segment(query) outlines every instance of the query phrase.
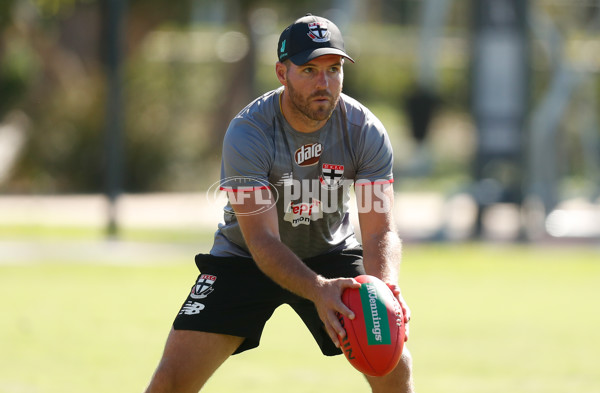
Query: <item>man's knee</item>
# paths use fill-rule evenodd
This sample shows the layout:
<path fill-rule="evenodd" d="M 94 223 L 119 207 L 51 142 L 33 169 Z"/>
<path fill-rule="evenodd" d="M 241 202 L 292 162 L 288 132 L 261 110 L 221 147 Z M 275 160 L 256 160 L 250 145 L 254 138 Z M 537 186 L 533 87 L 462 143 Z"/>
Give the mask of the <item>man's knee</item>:
<path fill-rule="evenodd" d="M 413 379 L 412 374 L 412 357 L 409 350 L 405 347 L 398 364 L 394 370 L 386 376 L 380 377 L 367 377 L 373 393 L 395 392 L 402 393 L 414 393 Z"/>
<path fill-rule="evenodd" d="M 203 332 L 172 330 L 170 334 L 161 360 L 152 378 L 146 393 L 179 393 L 198 392 L 204 384 L 216 370 L 235 350 L 244 338 Z"/>
<path fill-rule="evenodd" d="M 176 384 L 175 370 L 171 369 L 164 361 L 161 361 L 153 375 L 145 393 L 166 393 L 175 392 L 177 387 Z"/>
<path fill-rule="evenodd" d="M 400 373 L 408 378 L 408 377 L 412 377 L 412 356 L 409 351 L 408 348 L 405 348 L 402 354 L 399 362 L 397 368 L 399 368 Z"/>

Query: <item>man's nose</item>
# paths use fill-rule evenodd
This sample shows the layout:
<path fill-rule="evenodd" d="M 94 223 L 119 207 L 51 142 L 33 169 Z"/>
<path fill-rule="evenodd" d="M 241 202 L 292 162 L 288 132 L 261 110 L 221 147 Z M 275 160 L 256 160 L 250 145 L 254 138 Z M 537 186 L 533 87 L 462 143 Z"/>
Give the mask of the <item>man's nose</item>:
<path fill-rule="evenodd" d="M 329 83 L 328 78 L 328 77 L 325 71 L 321 71 L 323 72 L 319 72 L 317 78 L 317 87 L 320 88 L 327 88 Z"/>

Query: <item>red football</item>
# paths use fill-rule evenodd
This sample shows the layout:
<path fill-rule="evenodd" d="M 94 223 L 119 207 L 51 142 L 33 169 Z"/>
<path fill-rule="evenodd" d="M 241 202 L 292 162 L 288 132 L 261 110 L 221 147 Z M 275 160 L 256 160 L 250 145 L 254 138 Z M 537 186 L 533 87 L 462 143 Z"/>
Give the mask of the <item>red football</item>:
<path fill-rule="evenodd" d="M 374 376 L 383 376 L 392 371 L 398 363 L 404 346 L 405 332 L 402 311 L 399 303 L 387 285 L 378 278 L 368 275 L 362 275 L 354 278 L 363 285 L 358 289 L 346 289 L 342 296 L 342 301 L 355 313 L 355 319 L 351 320 L 339 314 L 339 319 L 346 331 L 346 336 L 341 343 L 341 348 L 349 362 L 358 370 L 367 375 Z"/>

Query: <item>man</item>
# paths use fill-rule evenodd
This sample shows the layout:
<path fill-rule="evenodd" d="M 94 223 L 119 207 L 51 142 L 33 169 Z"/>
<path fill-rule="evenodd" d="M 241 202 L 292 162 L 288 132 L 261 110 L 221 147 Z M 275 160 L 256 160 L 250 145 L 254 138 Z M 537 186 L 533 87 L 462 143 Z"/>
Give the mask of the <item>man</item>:
<path fill-rule="evenodd" d="M 355 61 L 346 54 L 340 30 L 329 20 L 308 14 L 285 29 L 280 37 L 275 72 L 283 87 L 260 96 L 232 119 L 223 144 L 221 187 L 230 198 L 209 255 L 195 256 L 200 275 L 175 320 L 160 363 L 146 392 L 197 392 L 229 356 L 258 346 L 263 327 L 277 306 L 287 303 L 300 315 L 325 355 L 340 355 L 339 342 L 346 334 L 336 315 L 355 316 L 341 301 L 343 289 L 361 287 L 352 277 L 365 273 L 376 276 L 388 284 L 400 301 L 407 323 L 411 317 L 397 285 L 401 246 L 392 216 L 392 149 L 384 127 L 368 109 L 342 93 L 344 60 Z M 413 392 L 410 355 L 406 346 L 401 361 L 394 371 L 383 377 L 366 377 L 374 392 Z M 355 186 L 363 248 L 354 235 L 348 212 L 350 185 Z"/>

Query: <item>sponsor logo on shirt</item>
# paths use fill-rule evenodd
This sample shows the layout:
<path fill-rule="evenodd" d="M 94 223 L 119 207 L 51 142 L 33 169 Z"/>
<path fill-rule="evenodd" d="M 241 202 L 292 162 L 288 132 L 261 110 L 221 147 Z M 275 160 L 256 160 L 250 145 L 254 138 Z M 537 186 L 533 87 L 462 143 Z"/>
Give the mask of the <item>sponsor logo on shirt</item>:
<path fill-rule="evenodd" d="M 313 198 L 312 202 L 308 203 L 291 202 L 288 204 L 284 214 L 284 220 L 290 222 L 294 228 L 301 224 L 308 225 L 313 221 L 323 218 L 322 202 Z"/>
<path fill-rule="evenodd" d="M 306 144 L 297 149 L 294 155 L 294 159 L 297 165 L 302 166 L 309 166 L 317 164 L 321 155 L 323 148 L 320 143 L 313 143 L 309 144 Z"/>

